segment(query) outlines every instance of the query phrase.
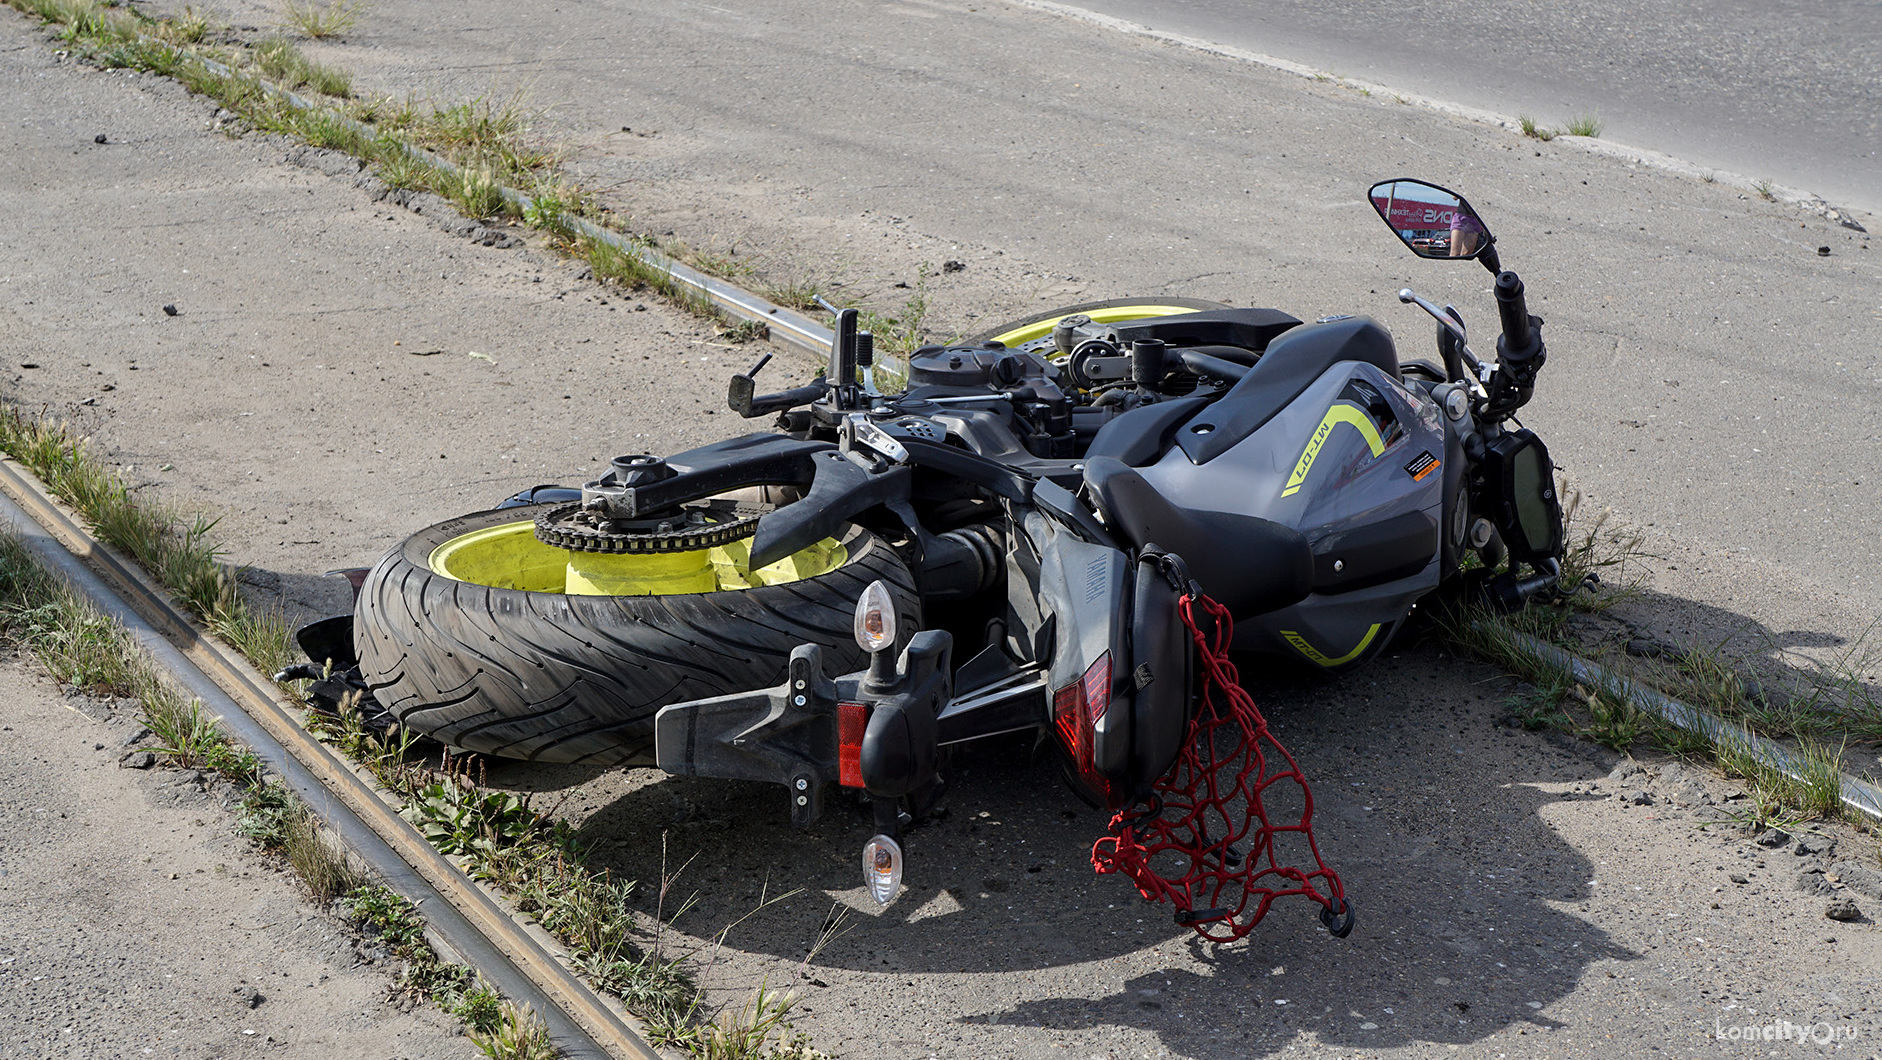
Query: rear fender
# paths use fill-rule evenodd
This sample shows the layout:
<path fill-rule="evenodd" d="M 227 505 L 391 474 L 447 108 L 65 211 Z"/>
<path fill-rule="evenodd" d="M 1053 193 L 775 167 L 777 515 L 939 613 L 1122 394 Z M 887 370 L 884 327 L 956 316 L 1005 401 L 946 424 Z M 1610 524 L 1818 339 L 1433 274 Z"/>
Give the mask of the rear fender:
<path fill-rule="evenodd" d="M 1030 532 L 1051 537 L 1037 542 L 1041 558 L 1038 596 L 1045 611 L 1054 618 L 1054 653 L 1047 670 L 1054 734 L 1069 760 L 1074 787 L 1094 801 L 1114 809 L 1130 802 L 1168 769 L 1187 737 L 1192 681 L 1191 645 L 1177 610 L 1178 592 L 1149 564 L 1134 561 L 1121 549 L 1078 539 L 1051 521 L 1035 517 L 1026 521 Z"/>
<path fill-rule="evenodd" d="M 1126 692 L 1131 698 L 1133 745 L 1128 771 L 1120 779 L 1126 791 L 1138 795 L 1168 771 L 1187 740 L 1194 684 L 1194 654 L 1192 637 L 1179 612 L 1180 593 L 1160 573 L 1153 558 L 1140 557 L 1136 565 L 1131 634 L 1132 668 L 1124 677 Z"/>

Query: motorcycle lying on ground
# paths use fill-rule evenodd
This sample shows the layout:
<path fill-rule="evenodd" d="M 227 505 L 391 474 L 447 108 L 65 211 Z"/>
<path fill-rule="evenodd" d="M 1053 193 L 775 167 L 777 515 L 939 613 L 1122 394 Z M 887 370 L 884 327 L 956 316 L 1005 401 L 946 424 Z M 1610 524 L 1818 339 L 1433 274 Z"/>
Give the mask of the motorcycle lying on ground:
<path fill-rule="evenodd" d="M 1240 938 L 1280 895 L 1308 896 L 1334 935 L 1351 929 L 1352 907 L 1313 844 L 1307 784 L 1238 685 L 1229 649 L 1283 654 L 1334 671 L 1381 652 L 1420 601 L 1473 566 L 1478 592 L 1504 608 L 1559 591 L 1563 523 L 1546 446 L 1511 419 L 1529 401 L 1546 352 L 1519 277 L 1501 269 L 1492 235 L 1461 195 L 1405 178 L 1370 189 L 1378 214 L 1419 257 L 1481 261 L 1492 273 L 1501 330 L 1493 363 L 1472 352 L 1459 312 L 1399 291 L 1438 321 L 1438 361 L 1400 360 L 1388 331 L 1363 315 L 1303 322 L 1280 311 L 1165 298 L 1073 306 L 909 356 L 901 384 L 890 389 L 854 309 L 838 309 L 827 370 L 805 386 L 760 394 L 755 381 L 769 356 L 730 383 L 729 406 L 746 418 L 776 416 L 777 427 L 664 457 L 631 454 L 579 489 L 544 486 L 412 535 L 365 575 L 354 613 L 303 630 L 315 702 L 362 692 L 395 724 L 464 750 L 545 762 L 656 766 L 673 774 L 774 782 L 786 789 L 792 822 L 808 827 L 838 791 L 868 800 L 877 826 L 863 853 L 866 883 L 885 905 L 900 887 L 902 830 L 941 798 L 950 749 L 979 738 L 1030 730 L 1055 748 L 1074 791 L 1115 814 L 1093 864 L 1123 874 L 1210 939 Z M 1279 780 L 1298 786 L 1301 811 L 1280 821 L 1265 810 Z"/>

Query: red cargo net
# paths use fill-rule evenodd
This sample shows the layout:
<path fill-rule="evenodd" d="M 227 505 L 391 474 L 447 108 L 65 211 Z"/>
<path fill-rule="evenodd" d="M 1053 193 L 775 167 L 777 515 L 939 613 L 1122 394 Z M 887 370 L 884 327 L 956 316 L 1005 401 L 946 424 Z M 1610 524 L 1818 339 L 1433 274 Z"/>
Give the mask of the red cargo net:
<path fill-rule="evenodd" d="M 1276 899 L 1300 894 L 1322 905 L 1320 918 L 1335 937 L 1346 937 L 1354 918 L 1339 877 L 1322 861 L 1312 834 L 1312 793 L 1293 758 L 1272 734 L 1227 656 L 1233 626 L 1228 610 L 1194 589 L 1193 585 L 1178 607 L 1197 647 L 1203 675 L 1203 702 L 1192 722 L 1186 748 L 1145 800 L 1119 811 L 1109 824 L 1110 834 L 1094 843 L 1092 862 L 1099 874 L 1124 873 L 1147 901 L 1172 903 L 1177 921 L 1214 942 L 1232 942 L 1252 931 Z M 1263 801 L 1293 792 L 1272 790 L 1276 784 L 1298 786 L 1299 818 L 1272 819 Z M 1276 840 L 1286 849 L 1312 855 L 1313 871 L 1281 863 Z M 1214 632 L 1205 636 L 1194 610 L 1199 606 Z"/>

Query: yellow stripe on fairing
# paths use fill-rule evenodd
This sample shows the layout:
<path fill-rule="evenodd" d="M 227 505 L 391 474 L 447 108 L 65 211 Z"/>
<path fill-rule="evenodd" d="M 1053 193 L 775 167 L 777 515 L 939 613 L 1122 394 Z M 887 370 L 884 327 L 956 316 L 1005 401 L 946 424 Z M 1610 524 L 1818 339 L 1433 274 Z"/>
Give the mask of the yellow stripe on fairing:
<path fill-rule="evenodd" d="M 1281 636 L 1313 663 L 1328 668 L 1338 666 L 1351 661 L 1358 657 L 1371 643 L 1381 628 L 1381 624 L 1373 624 L 1359 642 L 1352 650 L 1337 658 L 1330 658 L 1308 642 L 1297 631 L 1281 630 Z"/>
<path fill-rule="evenodd" d="M 1384 440 L 1369 415 L 1355 405 L 1339 401 L 1330 407 L 1303 451 L 1282 493 L 1282 497 L 1291 496 L 1302 487 L 1319 452 L 1335 426 L 1342 423 L 1348 424 L 1359 430 L 1366 441 L 1374 457 L 1381 455 L 1385 447 Z"/>

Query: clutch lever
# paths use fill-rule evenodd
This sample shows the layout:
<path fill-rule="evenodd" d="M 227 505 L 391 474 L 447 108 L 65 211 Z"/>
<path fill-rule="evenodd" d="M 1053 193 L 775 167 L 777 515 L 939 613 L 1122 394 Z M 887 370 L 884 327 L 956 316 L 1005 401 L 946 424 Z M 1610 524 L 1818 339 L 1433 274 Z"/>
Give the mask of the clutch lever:
<path fill-rule="evenodd" d="M 1398 298 L 1402 303 L 1415 304 L 1429 314 L 1452 335 L 1456 342 L 1458 351 L 1470 369 L 1473 383 L 1480 394 L 1484 393 L 1483 387 L 1494 367 L 1488 367 L 1469 349 L 1465 326 L 1448 307 L 1441 308 L 1408 288 L 1398 291 Z"/>

